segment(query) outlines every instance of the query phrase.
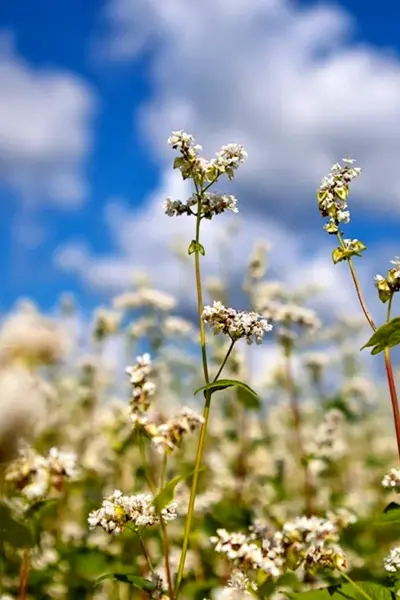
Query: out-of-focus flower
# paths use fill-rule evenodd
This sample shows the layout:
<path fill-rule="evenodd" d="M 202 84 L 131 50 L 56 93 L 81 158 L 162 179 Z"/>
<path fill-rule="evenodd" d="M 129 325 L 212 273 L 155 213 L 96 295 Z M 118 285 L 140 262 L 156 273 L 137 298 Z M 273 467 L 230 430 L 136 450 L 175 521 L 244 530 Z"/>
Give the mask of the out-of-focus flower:
<path fill-rule="evenodd" d="M 200 427 L 204 421 L 203 417 L 191 409 L 184 407 L 179 415 L 166 422 L 165 424 L 157 425 L 150 423 L 145 426 L 145 430 L 151 435 L 153 444 L 160 450 L 168 452 L 180 447 L 186 434 L 194 431 Z"/>
<path fill-rule="evenodd" d="M 383 478 L 381 483 L 384 488 L 390 489 L 398 491 L 400 490 L 400 469 L 394 468 L 392 468 Z"/>
<path fill-rule="evenodd" d="M 132 386 L 131 415 L 133 421 L 136 421 L 137 417 L 142 417 L 147 411 L 150 406 L 152 396 L 154 395 L 156 388 L 155 384 L 151 381 L 148 378 L 152 371 L 151 359 L 149 354 L 147 353 L 137 357 L 136 365 L 126 368 L 126 372 L 130 377 L 130 382 Z"/>
<path fill-rule="evenodd" d="M 115 308 L 125 310 L 131 310 L 140 308 L 144 308 L 167 312 L 173 309 L 176 305 L 176 299 L 170 294 L 166 292 L 150 288 L 145 287 L 136 291 L 126 292 L 114 298 L 114 304 Z"/>
<path fill-rule="evenodd" d="M 121 319 L 121 315 L 119 312 L 104 308 L 100 308 L 95 311 L 94 317 L 93 330 L 93 334 L 95 338 L 100 341 L 107 337 L 107 336 L 115 334 L 118 331 Z"/>
<path fill-rule="evenodd" d="M 35 435 L 44 413 L 46 396 L 45 389 L 40 380 L 23 367 L 19 366 L 14 366 L 0 370 L 0 463 L 9 461 L 17 456 L 21 440 L 30 441 Z"/>
<path fill-rule="evenodd" d="M 384 569 L 390 573 L 395 573 L 400 571 L 400 547 L 396 547 L 391 550 L 388 556 L 384 557 Z"/>
<path fill-rule="evenodd" d="M 33 309 L 13 313 L 3 323 L 0 330 L 0 366 L 7 366 L 18 360 L 28 366 L 52 364 L 61 360 L 67 352 L 69 341 L 65 331 L 57 322 L 42 316 Z"/>
<path fill-rule="evenodd" d="M 56 448 L 51 448 L 46 458 L 30 448 L 24 448 L 20 450 L 20 456 L 8 466 L 5 475 L 5 480 L 12 483 L 15 487 L 26 499 L 31 501 L 47 497 L 52 487 L 60 491 L 65 480 L 69 479 L 73 479 L 77 476 L 78 472 L 76 464 L 76 455 L 69 452 L 62 452 Z"/>

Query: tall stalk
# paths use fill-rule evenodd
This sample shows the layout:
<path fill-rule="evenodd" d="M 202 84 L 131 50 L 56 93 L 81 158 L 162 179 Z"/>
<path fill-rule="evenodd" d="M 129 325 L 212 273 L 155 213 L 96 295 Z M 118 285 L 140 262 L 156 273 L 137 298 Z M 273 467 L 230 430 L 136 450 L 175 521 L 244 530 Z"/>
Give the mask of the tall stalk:
<path fill-rule="evenodd" d="M 203 410 L 203 417 L 204 421 L 201 428 L 198 443 L 195 462 L 194 473 L 191 488 L 187 515 L 185 525 L 184 537 L 178 570 L 175 591 L 176 599 L 178 596 L 183 576 L 188 547 L 191 527 L 194 511 L 195 499 L 197 490 L 198 478 L 203 456 L 211 401 L 211 394 L 205 391 L 205 402 Z M 199 323 L 200 337 L 200 341 L 204 379 L 206 384 L 210 382 L 208 369 L 207 358 L 205 328 L 204 322 L 201 317 L 203 310 L 203 301 L 201 277 L 200 266 L 200 246 L 201 200 L 201 194 L 198 192 L 198 201 L 196 223 L 196 231 L 194 256 L 195 260 L 195 272 L 197 296 L 197 307 Z"/>
<path fill-rule="evenodd" d="M 389 348 L 385 348 L 384 353 L 385 367 L 390 395 L 397 443 L 398 455 L 400 461 L 400 413 L 396 388 Z M 347 261 L 355 287 L 360 304 L 364 314 L 372 330 L 376 332 L 377 328 L 371 315 L 367 307 L 351 257 L 347 257 Z M 392 300 L 394 296 L 391 296 L 388 302 L 387 318 L 386 322 L 390 322 Z M 340 232 L 337 232 L 337 237 L 341 248 L 346 249 Z"/>

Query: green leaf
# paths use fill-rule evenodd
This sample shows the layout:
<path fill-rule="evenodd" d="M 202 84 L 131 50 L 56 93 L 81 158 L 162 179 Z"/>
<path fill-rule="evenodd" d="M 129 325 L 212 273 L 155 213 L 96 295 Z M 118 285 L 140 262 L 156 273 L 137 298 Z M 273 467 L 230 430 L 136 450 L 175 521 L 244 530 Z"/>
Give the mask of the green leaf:
<path fill-rule="evenodd" d="M 392 525 L 396 524 L 400 524 L 400 506 L 397 507 L 389 505 L 385 510 L 385 512 L 374 519 L 374 524 L 380 525 L 384 525 L 388 524 Z"/>
<path fill-rule="evenodd" d="M 250 408 L 259 408 L 259 398 L 252 388 L 246 384 L 237 380 L 223 379 L 218 380 L 218 381 L 210 383 L 207 385 L 203 386 L 195 391 L 195 395 L 203 390 L 205 396 L 207 392 L 210 396 L 215 392 L 224 390 L 230 387 L 234 387 L 241 390 L 242 395 L 240 399 L 242 402 Z"/>
<path fill-rule="evenodd" d="M 356 584 L 362 591 L 358 591 L 352 584 L 348 583 L 341 585 L 333 586 L 304 592 L 294 593 L 287 592 L 287 595 L 294 600 L 364 600 L 368 597 L 372 600 L 392 600 L 392 594 L 390 589 L 376 583 L 368 582 L 355 582 Z"/>
<path fill-rule="evenodd" d="M 7 543 L 16 548 L 32 548 L 35 544 L 33 536 L 29 528 L 13 518 L 9 507 L 4 504 L 0 504 L 0 540 Z"/>
<path fill-rule="evenodd" d="M 371 353 L 374 355 L 383 351 L 384 349 L 400 345 L 400 317 L 396 317 L 388 323 L 377 329 L 365 345 L 360 349 L 362 350 L 368 347 L 373 347 Z"/>
<path fill-rule="evenodd" d="M 157 510 L 160 511 L 168 504 L 173 500 L 176 486 L 185 479 L 185 476 L 179 475 L 166 484 L 161 490 L 154 498 L 153 502 Z"/>
<path fill-rule="evenodd" d="M 246 388 L 240 386 L 236 388 L 236 392 L 237 400 L 244 406 L 249 410 L 259 410 L 261 406 L 260 398 L 253 391 L 249 392 Z"/>
<path fill-rule="evenodd" d="M 133 574 L 127 573 L 108 573 L 99 577 L 96 581 L 96 585 L 107 579 L 113 579 L 122 582 L 131 584 L 134 587 L 141 590 L 152 591 L 154 588 L 154 584 L 150 581 L 143 577 L 137 576 Z"/>
<path fill-rule="evenodd" d="M 190 475 L 180 475 L 175 477 L 162 488 L 154 498 L 153 502 L 157 510 L 157 511 L 161 511 L 166 505 L 173 501 L 176 486 L 182 481 L 186 479 L 193 475 L 193 471 Z M 205 469 L 205 465 L 199 469 L 199 473 Z"/>
<path fill-rule="evenodd" d="M 173 169 L 181 168 L 184 165 L 185 161 L 183 157 L 176 157 L 174 160 L 173 165 Z"/>

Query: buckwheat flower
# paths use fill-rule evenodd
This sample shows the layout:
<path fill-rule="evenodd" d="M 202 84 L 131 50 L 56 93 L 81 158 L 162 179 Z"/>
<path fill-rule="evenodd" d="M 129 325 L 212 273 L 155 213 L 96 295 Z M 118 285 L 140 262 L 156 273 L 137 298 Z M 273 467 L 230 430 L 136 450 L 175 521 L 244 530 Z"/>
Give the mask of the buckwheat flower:
<path fill-rule="evenodd" d="M 213 306 L 206 306 L 203 311 L 202 318 L 213 330 L 215 335 L 222 333 L 228 335 L 234 341 L 244 337 L 249 345 L 254 337 L 257 344 L 261 343 L 265 333 L 270 331 L 272 327 L 267 320 L 262 318 L 258 313 L 252 312 L 239 312 L 231 308 L 226 308 L 220 301 L 214 301 Z"/>
<path fill-rule="evenodd" d="M 243 598 L 252 597 L 252 594 L 248 591 L 251 590 L 256 591 L 258 588 L 256 584 L 250 581 L 246 574 L 238 569 L 236 569 L 231 575 L 231 576 L 227 583 L 227 586 L 222 590 L 221 597 L 231 600 L 234 600 Z"/>
<path fill-rule="evenodd" d="M 248 157 L 248 154 L 242 145 L 234 143 L 222 146 L 220 150 L 216 155 L 215 164 L 219 172 L 228 174 L 229 179 L 233 179 L 233 170 L 237 169 Z"/>
<path fill-rule="evenodd" d="M 118 331 L 121 319 L 121 315 L 119 312 L 103 308 L 100 308 L 95 311 L 94 317 L 93 328 L 93 332 L 96 339 L 101 340 L 110 335 L 114 334 Z"/>
<path fill-rule="evenodd" d="M 198 204 L 198 199 L 194 194 L 185 202 L 178 200 L 172 200 L 169 196 L 164 202 L 163 207 L 166 215 L 171 217 L 175 216 L 190 215 L 195 214 L 191 209 Z"/>
<path fill-rule="evenodd" d="M 204 422 L 204 418 L 196 412 L 189 408 L 184 407 L 179 415 L 163 424 L 157 425 L 149 423 L 145 428 L 147 432 L 152 438 L 152 443 L 160 450 L 167 452 L 173 451 L 176 448 L 181 447 L 186 434 L 191 433 L 200 427 Z"/>
<path fill-rule="evenodd" d="M 183 318 L 176 316 L 169 316 L 165 318 L 163 323 L 163 327 L 167 335 L 178 335 L 187 336 L 193 333 L 194 329 L 193 324 L 189 321 Z"/>
<path fill-rule="evenodd" d="M 348 162 L 353 159 L 343 159 L 343 165 L 337 163 L 332 167 L 329 175 L 323 178 L 317 194 L 319 209 L 322 216 L 329 218 L 329 222 L 324 228 L 329 234 L 335 234 L 339 232 L 339 227 L 340 223 L 348 223 L 350 220 L 350 214 L 348 210 L 347 199 L 349 192 L 349 183 L 361 173 L 361 169 L 352 166 L 354 162 Z"/>
<path fill-rule="evenodd" d="M 395 489 L 396 491 L 400 490 L 400 469 L 392 468 L 383 478 L 381 484 L 384 488 L 389 489 Z"/>
<path fill-rule="evenodd" d="M 155 384 L 151 381 L 148 378 L 152 371 L 151 359 L 149 354 L 146 353 L 137 357 L 135 366 L 126 367 L 126 372 L 130 377 L 130 382 L 132 386 L 131 415 L 139 414 L 139 416 L 143 416 L 143 413 L 147 411 L 150 406 L 152 396 L 154 395 L 156 388 Z"/>
<path fill-rule="evenodd" d="M 0 366 L 9 366 L 15 361 L 21 362 L 28 365 L 52 364 L 61 360 L 68 350 L 69 340 L 64 329 L 55 321 L 41 315 L 32 307 L 10 315 L 3 323 L 0 330 Z"/>
<path fill-rule="evenodd" d="M 305 570 L 311 573 L 315 573 L 318 569 L 343 570 L 347 568 L 347 560 L 344 552 L 341 547 L 337 545 L 332 546 L 318 545 L 319 544 L 310 547 L 307 552 L 305 559 Z"/>
<path fill-rule="evenodd" d="M 207 219 L 211 219 L 215 215 L 220 214 L 228 210 L 232 211 L 234 213 L 238 213 L 237 200 L 234 195 L 211 193 L 207 193 L 202 197 L 201 206 L 201 215 Z"/>
<path fill-rule="evenodd" d="M 141 528 L 154 525 L 160 521 L 154 503 L 154 497 L 150 494 L 139 494 L 135 496 L 129 496 L 125 495 L 119 490 L 115 490 L 112 494 L 104 499 L 101 508 L 91 512 L 88 517 L 89 528 L 93 529 L 98 526 L 102 527 L 107 533 L 118 534 L 122 532 L 129 523 L 135 528 Z M 176 518 L 176 503 L 173 502 L 164 507 L 161 512 L 161 516 L 164 521 L 170 521 Z"/>
<path fill-rule="evenodd" d="M 17 457 L 20 444 L 22 440 L 27 442 L 33 439 L 38 430 L 45 411 L 46 394 L 39 379 L 35 377 L 25 368 L 18 366 L 14 366 L 4 369 L 0 369 L 0 463 L 6 463 Z"/>
<path fill-rule="evenodd" d="M 54 447 L 49 450 L 47 458 L 47 467 L 49 471 L 52 483 L 56 489 L 60 489 L 64 479 L 72 479 L 76 477 L 78 473 L 77 464 L 77 455 L 73 452 L 68 452 L 60 451 L 58 448 Z"/>
<path fill-rule="evenodd" d="M 383 561 L 385 570 L 391 573 L 395 573 L 400 571 L 400 547 L 396 547 L 391 550 L 389 554 L 385 557 Z"/>
<path fill-rule="evenodd" d="M 116 309 L 120 309 L 129 310 L 143 308 L 165 312 L 172 310 L 176 305 L 176 299 L 169 293 L 160 290 L 144 287 L 136 291 L 127 292 L 115 297 L 113 303 Z"/>

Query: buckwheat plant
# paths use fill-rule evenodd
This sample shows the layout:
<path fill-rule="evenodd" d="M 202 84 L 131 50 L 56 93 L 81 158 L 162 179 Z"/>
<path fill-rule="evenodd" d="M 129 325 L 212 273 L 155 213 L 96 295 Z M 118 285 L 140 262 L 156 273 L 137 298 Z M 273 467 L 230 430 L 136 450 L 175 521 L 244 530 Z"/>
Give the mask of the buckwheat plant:
<path fill-rule="evenodd" d="M 400 290 L 400 259 L 396 257 L 391 263 L 395 266 L 389 270 L 386 277 L 376 274 L 375 283 L 381 303 L 387 303 L 387 313 L 386 322 L 381 328 L 377 327 L 368 309 L 362 293 L 353 262 L 353 257 L 362 255 L 366 248 L 365 244 L 357 239 L 349 239 L 343 238 L 342 226 L 350 223 L 350 213 L 347 202 L 349 195 L 351 181 L 360 175 L 362 169 L 353 166 L 354 159 L 343 159 L 343 165 L 338 163 L 333 166 L 329 175 L 324 177 L 317 193 L 318 206 L 321 216 L 329 220 L 323 227 L 328 234 L 336 236 L 339 245 L 332 253 L 332 260 L 336 264 L 342 261 L 347 261 L 361 307 L 366 319 L 374 334 L 364 347 L 372 347 L 372 355 L 383 351 L 388 384 L 391 400 L 397 443 L 398 454 L 400 460 L 400 415 L 395 380 L 390 355 L 390 348 L 400 344 L 400 317 L 392 319 L 391 315 L 392 303 L 395 293 Z"/>
<path fill-rule="evenodd" d="M 237 341 L 243 338 L 249 345 L 254 341 L 258 344 L 262 342 L 264 335 L 273 328 L 268 321 L 255 312 L 248 313 L 224 306 L 221 302 L 216 302 L 211 306 L 204 306 L 200 265 L 200 257 L 205 255 L 205 248 L 201 243 L 200 234 L 203 221 L 212 219 L 226 211 L 238 212 L 237 199 L 232 195 L 210 191 L 224 176 L 233 181 L 237 168 L 247 159 L 247 154 L 242 145 L 232 144 L 223 146 L 214 158 L 206 159 L 200 155 L 201 147 L 195 143 L 193 136 L 183 131 L 174 131 L 168 141 L 171 146 L 178 154 L 174 161 L 174 168 L 179 169 L 184 179 L 191 179 L 194 187 L 193 194 L 186 201 L 167 199 L 164 206 L 166 214 L 171 217 L 180 216 L 194 217 L 195 223 L 195 234 L 188 248 L 189 255 L 194 255 L 197 302 L 203 372 L 205 385 L 203 389 L 205 401 L 192 482 L 181 555 L 174 594 L 178 597 L 184 571 L 194 510 L 198 480 L 203 454 L 210 411 L 212 393 L 217 389 L 216 384 Z M 231 340 L 227 353 L 214 377 L 209 374 L 205 327 L 207 323 L 216 335 L 225 335 Z M 229 381 L 225 387 L 236 385 L 240 382 Z"/>

